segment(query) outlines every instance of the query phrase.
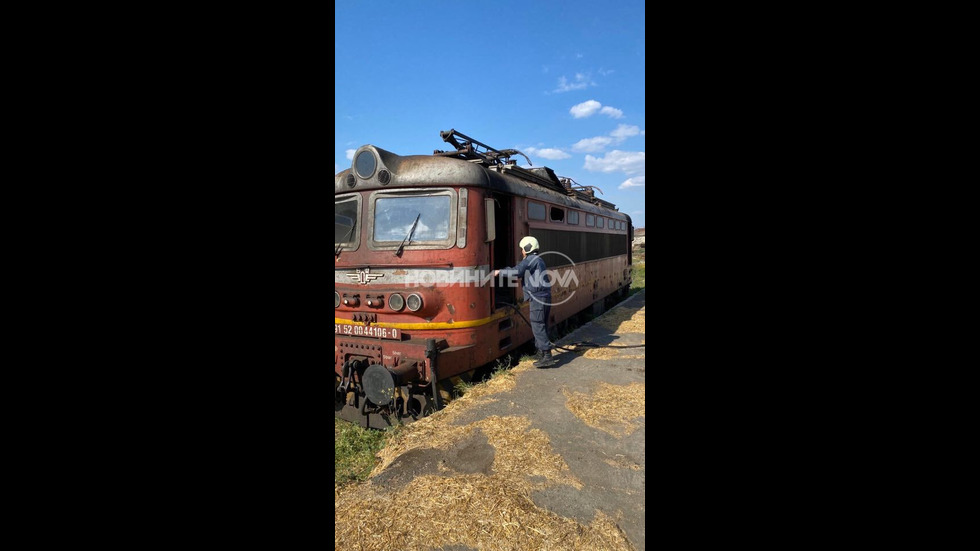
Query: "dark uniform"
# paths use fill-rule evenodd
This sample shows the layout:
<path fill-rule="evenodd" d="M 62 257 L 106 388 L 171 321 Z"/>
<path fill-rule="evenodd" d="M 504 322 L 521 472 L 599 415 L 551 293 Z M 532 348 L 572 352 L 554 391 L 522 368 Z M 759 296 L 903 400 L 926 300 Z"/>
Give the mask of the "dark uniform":
<path fill-rule="evenodd" d="M 527 254 L 525 258 L 514 268 L 501 269 L 500 274 L 508 277 L 515 275 L 521 279 L 524 300 L 530 302 L 530 320 L 535 340 L 535 345 L 539 352 L 545 353 L 551 351 L 551 345 L 547 333 L 547 324 L 550 313 L 551 299 L 551 285 L 550 276 L 545 274 L 546 266 L 544 260 L 535 252 Z"/>

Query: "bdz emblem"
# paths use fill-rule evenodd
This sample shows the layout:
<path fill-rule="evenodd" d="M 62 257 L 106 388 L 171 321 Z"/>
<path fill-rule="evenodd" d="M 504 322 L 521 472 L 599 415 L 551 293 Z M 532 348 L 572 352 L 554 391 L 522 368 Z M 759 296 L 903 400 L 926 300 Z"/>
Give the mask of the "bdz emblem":
<path fill-rule="evenodd" d="M 366 268 L 363 270 L 358 270 L 354 273 L 348 273 L 347 276 L 357 283 L 364 285 L 373 280 L 384 276 L 384 274 L 378 273 L 370 273 L 370 268 Z"/>

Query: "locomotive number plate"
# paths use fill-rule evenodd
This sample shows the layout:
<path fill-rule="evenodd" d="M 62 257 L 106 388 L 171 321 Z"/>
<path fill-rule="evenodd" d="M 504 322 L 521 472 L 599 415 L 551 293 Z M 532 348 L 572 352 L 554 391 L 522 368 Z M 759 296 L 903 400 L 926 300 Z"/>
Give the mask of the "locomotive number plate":
<path fill-rule="evenodd" d="M 370 337 L 396 340 L 400 340 L 401 335 L 399 329 L 395 328 L 339 324 L 335 324 L 335 334 L 360 337 Z"/>

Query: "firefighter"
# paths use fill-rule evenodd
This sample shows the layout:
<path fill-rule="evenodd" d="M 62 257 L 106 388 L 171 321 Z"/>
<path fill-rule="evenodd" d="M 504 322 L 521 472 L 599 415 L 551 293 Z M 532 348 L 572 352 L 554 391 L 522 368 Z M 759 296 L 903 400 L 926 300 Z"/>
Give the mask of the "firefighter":
<path fill-rule="evenodd" d="M 530 301 L 530 321 L 537 351 L 533 365 L 538 368 L 552 366 L 557 362 L 552 356 L 551 345 L 547 332 L 547 324 L 550 313 L 551 301 L 551 288 L 550 275 L 546 275 L 546 264 L 538 253 L 540 247 L 537 239 L 529 235 L 520 240 L 519 244 L 523 258 L 515 267 L 495 270 L 493 275 L 496 277 L 502 274 L 506 277 L 518 276 L 521 280 L 525 301 Z"/>

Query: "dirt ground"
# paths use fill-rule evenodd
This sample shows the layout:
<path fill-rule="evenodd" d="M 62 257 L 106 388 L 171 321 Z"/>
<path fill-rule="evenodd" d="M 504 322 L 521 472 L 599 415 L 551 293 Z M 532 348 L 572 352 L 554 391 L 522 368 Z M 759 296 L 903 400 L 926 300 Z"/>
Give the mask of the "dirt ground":
<path fill-rule="evenodd" d="M 558 342 L 563 346 L 578 341 L 633 348 L 580 348 L 560 354 L 557 367 L 536 370 L 528 360 L 472 390 L 439 412 L 407 426 L 379 454 L 380 462 L 367 481 L 335 489 L 335 547 L 354 550 L 412 550 L 645 549 L 645 292 L 640 292 L 604 315 Z"/>

